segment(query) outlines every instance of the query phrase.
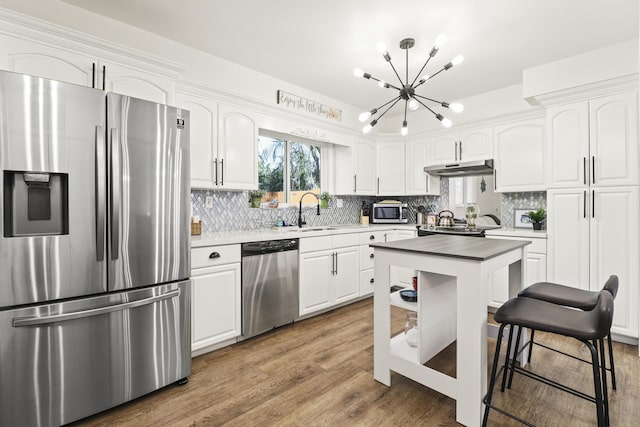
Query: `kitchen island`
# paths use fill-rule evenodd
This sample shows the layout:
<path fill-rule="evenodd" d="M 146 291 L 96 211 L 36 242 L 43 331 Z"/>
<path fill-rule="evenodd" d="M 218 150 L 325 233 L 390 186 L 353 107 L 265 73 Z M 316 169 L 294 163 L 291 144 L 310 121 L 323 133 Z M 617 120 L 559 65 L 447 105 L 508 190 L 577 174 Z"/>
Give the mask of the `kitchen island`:
<path fill-rule="evenodd" d="M 525 281 L 528 241 L 486 239 L 473 237 L 438 235 L 387 243 L 372 244 L 375 253 L 374 326 L 374 378 L 387 386 L 391 386 L 391 370 L 399 373 L 456 400 L 456 421 L 467 426 L 481 425 L 482 401 L 487 385 L 487 305 L 490 274 L 505 266 L 509 266 L 509 295 L 515 297 Z M 389 294 L 390 266 L 408 267 L 416 270 L 418 278 L 418 303 L 406 303 L 395 293 Z M 418 332 L 417 347 L 410 346 L 402 333 L 390 339 L 390 305 L 395 305 L 418 312 Z M 430 359 L 456 340 L 456 371 L 455 378 L 423 365 Z"/>

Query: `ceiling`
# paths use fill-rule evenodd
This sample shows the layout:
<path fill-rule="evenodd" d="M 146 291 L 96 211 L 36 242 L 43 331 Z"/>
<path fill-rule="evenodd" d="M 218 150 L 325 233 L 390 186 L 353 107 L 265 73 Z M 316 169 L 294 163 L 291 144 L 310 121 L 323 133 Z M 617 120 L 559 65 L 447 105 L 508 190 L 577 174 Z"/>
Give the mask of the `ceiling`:
<path fill-rule="evenodd" d="M 163 36 L 365 110 L 376 107 L 397 95 L 395 90 L 378 88 L 374 82 L 355 78 L 351 70 L 358 67 L 385 81 L 397 84 L 397 77 L 375 48 L 379 41 L 385 42 L 400 76 L 405 74 L 405 52 L 397 45 L 402 38 L 415 38 L 415 47 L 409 51 L 409 79 L 413 78 L 422 65 L 438 34 L 445 33 L 449 39 L 424 71 L 431 75 L 458 54 L 464 54 L 466 62 L 439 75 L 419 90 L 418 94 L 450 102 L 473 95 L 520 83 L 523 69 L 638 37 L 639 2 L 635 0 L 586 1 L 582 0 L 439 0 L 324 0 L 320 2 L 296 0 L 122 0 L 62 0 L 68 3 Z"/>

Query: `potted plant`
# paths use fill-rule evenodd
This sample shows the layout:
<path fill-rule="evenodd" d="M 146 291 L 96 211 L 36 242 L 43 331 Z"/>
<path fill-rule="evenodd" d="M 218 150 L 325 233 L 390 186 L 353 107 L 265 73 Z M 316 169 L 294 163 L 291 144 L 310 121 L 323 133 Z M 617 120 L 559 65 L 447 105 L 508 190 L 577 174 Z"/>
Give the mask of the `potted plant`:
<path fill-rule="evenodd" d="M 528 216 L 531 221 L 534 230 L 541 230 L 542 227 L 542 223 L 545 221 L 546 217 L 546 212 L 543 208 L 539 208 L 535 211 L 531 211 L 527 213 Z"/>
<path fill-rule="evenodd" d="M 328 203 L 333 197 L 327 192 L 321 192 L 319 196 L 321 209 L 322 208 L 328 208 Z"/>
<path fill-rule="evenodd" d="M 249 192 L 249 196 L 252 208 L 260 208 L 262 197 L 264 196 L 265 192 L 262 190 L 253 190 Z"/>

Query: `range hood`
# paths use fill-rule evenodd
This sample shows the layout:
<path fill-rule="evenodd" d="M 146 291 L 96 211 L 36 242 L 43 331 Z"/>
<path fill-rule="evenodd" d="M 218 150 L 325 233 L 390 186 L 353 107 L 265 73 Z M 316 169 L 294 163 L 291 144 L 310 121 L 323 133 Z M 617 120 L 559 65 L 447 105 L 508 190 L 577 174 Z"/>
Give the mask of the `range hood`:
<path fill-rule="evenodd" d="M 424 167 L 424 171 L 431 175 L 443 177 L 459 177 L 464 176 L 491 175 L 493 172 L 493 159 L 487 159 L 485 160 L 481 160 L 462 162 L 440 165 L 436 165 Z"/>

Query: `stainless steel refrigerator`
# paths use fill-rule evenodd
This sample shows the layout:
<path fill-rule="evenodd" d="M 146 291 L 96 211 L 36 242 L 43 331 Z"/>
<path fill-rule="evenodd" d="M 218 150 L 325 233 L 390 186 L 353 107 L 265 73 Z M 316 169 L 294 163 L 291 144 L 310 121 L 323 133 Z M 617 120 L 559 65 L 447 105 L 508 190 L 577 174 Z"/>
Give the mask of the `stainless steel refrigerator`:
<path fill-rule="evenodd" d="M 189 111 L 98 90 L 9 72 L 0 72 L 0 257 L 0 425 L 45 426 L 65 424 L 122 403 L 185 378 L 191 373 L 190 340 L 189 222 L 190 208 L 189 160 Z"/>

